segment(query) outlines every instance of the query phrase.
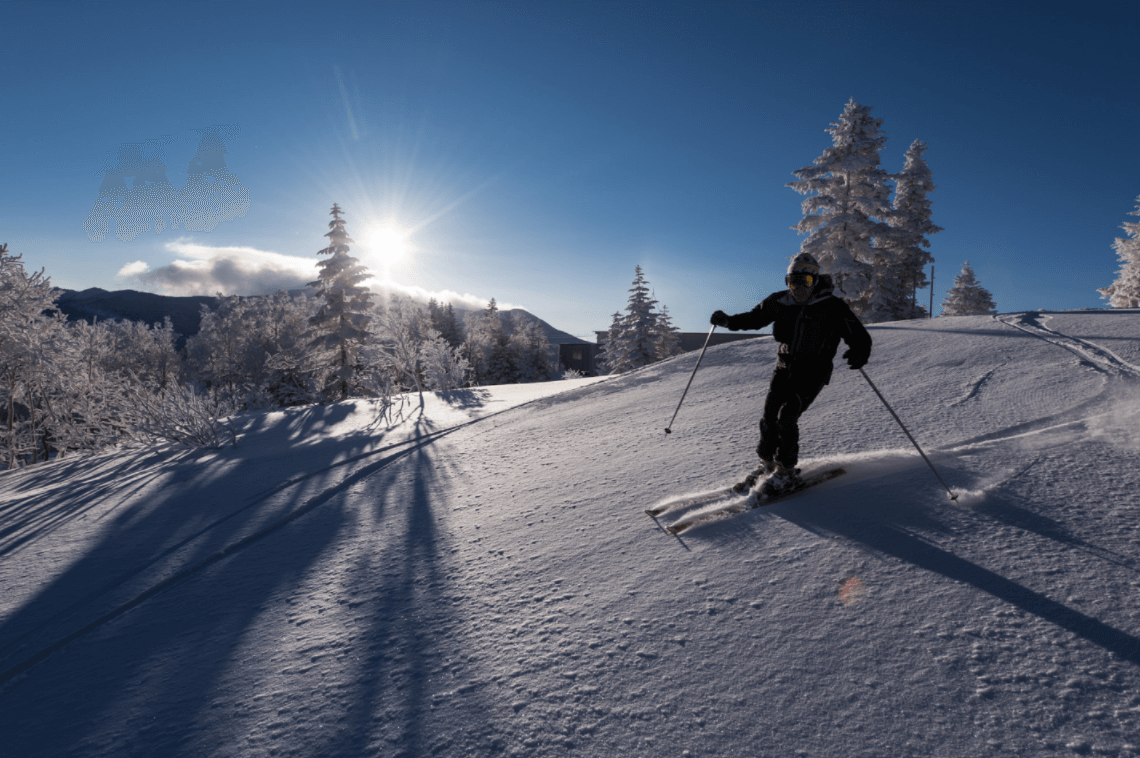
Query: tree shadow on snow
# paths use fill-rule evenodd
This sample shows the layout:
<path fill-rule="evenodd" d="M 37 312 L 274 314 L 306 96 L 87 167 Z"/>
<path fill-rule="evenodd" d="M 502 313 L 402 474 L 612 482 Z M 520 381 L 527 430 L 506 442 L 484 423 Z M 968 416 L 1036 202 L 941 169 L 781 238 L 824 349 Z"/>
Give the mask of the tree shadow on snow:
<path fill-rule="evenodd" d="M 436 396 L 441 400 L 457 410 L 465 410 L 476 409 L 484 407 L 491 397 L 490 391 L 482 388 L 468 388 L 443 391 L 436 392 Z"/>
<path fill-rule="evenodd" d="M 377 449 L 367 437 L 312 445 L 303 472 L 283 471 L 273 458 L 226 451 L 228 466 L 181 459 L 167 483 L 106 518 L 102 535 L 0 625 L 0 743 L 19 756 L 94 755 L 221 756 L 273 750 L 313 755 L 422 754 L 441 746 L 440 736 L 429 727 L 442 651 L 459 645 L 432 502 L 440 483 L 431 451 L 438 436 L 417 424 L 411 441 Z M 88 504 L 134 468 L 106 466 L 94 481 L 77 481 L 52 501 L 64 519 L 68 501 Z M 463 701 L 484 728 L 454 739 L 486 752 L 499 746 L 477 692 Z M 297 413 L 289 434 L 318 434 L 339 409 L 315 407 Z M 342 564 L 345 545 L 352 546 L 353 565 L 342 575 L 323 580 L 323 571 Z M 273 485 L 242 500 L 232 492 L 250 490 L 249 482 Z M 255 421 L 246 428 L 246 453 L 260 430 Z"/>

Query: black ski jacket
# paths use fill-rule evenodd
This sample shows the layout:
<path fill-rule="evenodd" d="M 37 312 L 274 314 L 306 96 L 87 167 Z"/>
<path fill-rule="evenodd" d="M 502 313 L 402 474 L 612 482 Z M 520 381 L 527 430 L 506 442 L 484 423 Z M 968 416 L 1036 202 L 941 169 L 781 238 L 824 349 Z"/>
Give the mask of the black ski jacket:
<path fill-rule="evenodd" d="M 864 361 L 871 355 L 872 338 L 844 300 L 834 296 L 828 282 L 821 276 L 821 288 L 805 304 L 796 303 L 790 291 L 786 290 L 771 294 L 751 311 L 729 316 L 727 327 L 730 331 L 758 330 L 772 323 L 774 339 L 779 343 L 777 367 L 823 373 L 825 383 L 830 380 L 833 360 L 841 339 L 846 342 L 853 356 Z"/>

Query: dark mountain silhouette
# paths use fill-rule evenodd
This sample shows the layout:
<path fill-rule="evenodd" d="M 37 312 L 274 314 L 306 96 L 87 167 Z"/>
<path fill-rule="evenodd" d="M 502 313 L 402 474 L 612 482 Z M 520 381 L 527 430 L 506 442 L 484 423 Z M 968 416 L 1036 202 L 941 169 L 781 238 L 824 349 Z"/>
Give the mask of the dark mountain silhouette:
<path fill-rule="evenodd" d="M 149 325 L 162 323 L 166 317 L 170 317 L 175 331 L 184 337 L 192 336 L 199 331 L 201 317 L 200 306 L 216 307 L 217 298 L 208 296 L 194 296 L 174 297 L 130 290 L 108 291 L 98 288 L 91 288 L 81 291 L 61 289 L 55 305 L 72 321 L 85 320 L 90 323 L 96 320 L 127 320 L 144 322 Z"/>
<path fill-rule="evenodd" d="M 83 319 L 89 322 L 99 319 L 142 321 L 147 324 L 163 323 L 165 317 L 170 317 L 175 331 L 180 335 L 179 348 L 187 337 L 194 336 L 199 330 L 201 318 L 200 308 L 203 304 L 212 309 L 216 307 L 217 298 L 210 296 L 168 296 L 130 290 L 107 291 L 99 288 L 92 288 L 81 291 L 61 289 L 55 305 L 72 321 Z M 525 310 L 516 309 L 502 313 L 517 314 L 538 322 L 552 345 L 567 343 L 584 343 L 585 341 L 556 328 Z"/>

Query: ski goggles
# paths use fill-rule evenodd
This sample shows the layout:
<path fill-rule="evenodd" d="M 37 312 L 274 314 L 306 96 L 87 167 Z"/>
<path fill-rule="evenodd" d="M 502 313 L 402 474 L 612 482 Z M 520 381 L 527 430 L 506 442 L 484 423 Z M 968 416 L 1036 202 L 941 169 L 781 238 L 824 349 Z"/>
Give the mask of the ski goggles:
<path fill-rule="evenodd" d="M 793 273 L 786 276 L 786 284 L 793 289 L 800 288 L 811 288 L 814 284 L 816 280 L 815 275 L 804 273 Z"/>

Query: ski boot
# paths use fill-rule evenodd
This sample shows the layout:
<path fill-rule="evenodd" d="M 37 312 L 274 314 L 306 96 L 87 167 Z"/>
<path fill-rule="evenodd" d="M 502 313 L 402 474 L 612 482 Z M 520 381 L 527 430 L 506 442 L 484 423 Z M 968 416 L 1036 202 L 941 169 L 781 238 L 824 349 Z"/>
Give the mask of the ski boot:
<path fill-rule="evenodd" d="M 759 479 L 766 477 L 777 469 L 777 465 L 772 461 L 761 458 L 759 466 L 751 472 L 740 482 L 733 486 L 733 491 L 737 493 L 742 493 L 751 489 Z"/>
<path fill-rule="evenodd" d="M 766 498 L 776 496 L 795 486 L 801 481 L 799 475 L 800 469 L 776 464 L 774 473 L 765 480 L 759 491 L 762 496 Z"/>

